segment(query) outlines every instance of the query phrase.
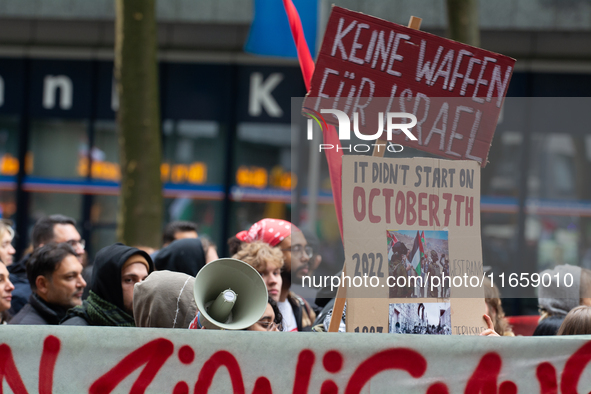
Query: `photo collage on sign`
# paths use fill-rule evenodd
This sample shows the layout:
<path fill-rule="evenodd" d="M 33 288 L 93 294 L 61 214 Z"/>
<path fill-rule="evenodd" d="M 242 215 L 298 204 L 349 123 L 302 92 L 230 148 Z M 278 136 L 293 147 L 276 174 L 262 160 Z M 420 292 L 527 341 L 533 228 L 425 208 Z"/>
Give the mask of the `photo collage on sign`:
<path fill-rule="evenodd" d="M 448 231 L 395 230 L 386 231 L 387 241 L 389 276 L 393 277 L 392 283 L 397 284 L 389 289 L 391 298 L 450 298 L 450 279 L 442 280 L 450 275 L 449 266 Z M 427 303 L 393 303 L 389 305 L 389 333 L 440 335 L 451 335 L 451 311 L 449 302 L 442 302 Z"/>
<path fill-rule="evenodd" d="M 440 231 L 394 230 L 387 230 L 387 241 L 389 276 L 393 277 L 392 283 L 396 283 L 396 286 L 390 286 L 390 298 L 450 298 L 450 279 L 442 279 L 450 276 L 449 263 L 448 231 Z"/>
<path fill-rule="evenodd" d="M 389 333 L 410 334 L 439 335 L 451 335 L 451 315 L 450 302 L 446 303 L 398 303 L 389 305 Z"/>

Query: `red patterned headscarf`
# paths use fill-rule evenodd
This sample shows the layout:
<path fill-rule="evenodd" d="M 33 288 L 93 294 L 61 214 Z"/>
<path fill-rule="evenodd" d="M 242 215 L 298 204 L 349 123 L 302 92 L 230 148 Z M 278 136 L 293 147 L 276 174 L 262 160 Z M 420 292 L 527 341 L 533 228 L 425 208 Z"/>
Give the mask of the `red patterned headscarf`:
<path fill-rule="evenodd" d="M 296 226 L 287 221 L 279 219 L 270 219 L 266 218 L 254 223 L 248 231 L 242 231 L 236 234 L 236 237 L 243 242 L 250 243 L 254 241 L 262 241 L 273 247 L 276 246 L 287 237 L 290 236 L 292 231 L 300 231 Z"/>

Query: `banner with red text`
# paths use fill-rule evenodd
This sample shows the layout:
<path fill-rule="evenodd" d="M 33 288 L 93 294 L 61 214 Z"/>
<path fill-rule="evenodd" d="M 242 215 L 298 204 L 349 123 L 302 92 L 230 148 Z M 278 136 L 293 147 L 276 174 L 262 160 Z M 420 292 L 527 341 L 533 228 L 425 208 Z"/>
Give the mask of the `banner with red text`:
<path fill-rule="evenodd" d="M 359 114 L 359 128 L 363 134 L 368 134 L 451 159 L 472 159 L 486 165 L 488 153 L 515 62 L 512 58 L 413 29 L 360 13 L 333 6 L 303 111 L 319 114 L 324 109 L 343 111 L 352 121 L 355 113 Z M 412 129 L 417 138 L 414 140 L 399 132 L 393 135 L 380 132 L 374 113 L 389 113 L 413 113 L 417 119 L 417 126 Z M 332 115 L 325 115 L 326 122 L 338 125 L 342 122 Z M 381 103 L 374 102 L 375 98 L 387 98 Z M 363 116 L 367 112 L 373 112 L 368 117 Z"/>
<path fill-rule="evenodd" d="M 500 393 L 554 393 L 571 394 L 590 391 L 591 374 L 587 365 L 591 357 L 591 343 L 588 337 L 438 337 L 411 335 L 377 335 L 306 333 L 272 333 L 132 328 L 29 326 L 2 326 L 0 330 L 0 375 L 3 393 L 32 393 L 163 393 L 308 394 L 331 393 L 423 393 L 436 394 L 453 393 L 476 394 L 483 392 Z"/>

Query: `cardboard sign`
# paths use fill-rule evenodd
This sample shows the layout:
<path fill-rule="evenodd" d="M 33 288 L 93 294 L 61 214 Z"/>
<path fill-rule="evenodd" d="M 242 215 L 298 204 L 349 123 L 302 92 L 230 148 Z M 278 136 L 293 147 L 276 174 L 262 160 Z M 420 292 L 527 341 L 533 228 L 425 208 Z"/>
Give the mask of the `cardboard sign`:
<path fill-rule="evenodd" d="M 313 75 L 311 88 L 304 103 L 304 112 L 310 109 L 320 113 L 322 109 L 337 109 L 347 113 L 353 126 L 353 113 L 359 113 L 359 130 L 364 134 L 378 134 L 377 113 L 402 112 L 415 114 L 418 124 L 411 129 L 417 141 L 411 140 L 399 130 L 391 136 L 390 141 L 452 159 L 468 159 L 478 161 L 484 168 L 502 104 L 511 78 L 515 59 L 382 20 L 335 6 L 332 11 Z M 327 123 L 339 125 L 335 116 L 327 114 L 323 116 Z M 380 139 L 387 140 L 385 129 Z M 375 98 L 385 98 L 376 103 Z M 387 118 L 383 123 L 386 128 Z"/>
<path fill-rule="evenodd" d="M 485 311 L 480 226 L 480 168 L 475 161 L 454 161 L 424 158 L 404 159 L 391 159 L 349 155 L 343 157 L 343 214 L 346 273 L 351 277 L 351 284 L 347 283 L 347 331 L 354 332 L 367 327 L 372 332 L 454 335 L 477 335 L 486 328 L 482 315 Z"/>
<path fill-rule="evenodd" d="M 133 328 L 54 326 L 9 326 L 1 327 L 0 352 L 0 379 L 4 392 L 20 394 L 33 393 L 228 393 L 245 394 L 385 393 L 453 393 L 476 394 L 484 392 L 517 393 L 556 393 L 559 385 L 561 393 L 574 393 L 591 386 L 591 374 L 583 373 L 590 358 L 588 337 L 496 338 L 425 337 L 409 335 L 379 335 L 245 332 Z"/>

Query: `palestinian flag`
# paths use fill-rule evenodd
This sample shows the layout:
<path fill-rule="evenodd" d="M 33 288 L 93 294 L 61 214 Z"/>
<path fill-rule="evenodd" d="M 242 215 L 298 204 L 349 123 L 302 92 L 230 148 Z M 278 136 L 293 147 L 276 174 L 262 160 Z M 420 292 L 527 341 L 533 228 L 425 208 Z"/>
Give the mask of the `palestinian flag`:
<path fill-rule="evenodd" d="M 424 254 L 420 234 L 417 230 L 417 234 L 415 238 L 413 248 L 410 254 L 410 258 L 411 264 L 417 273 L 417 274 L 421 275 L 421 259 Z"/>
<path fill-rule="evenodd" d="M 394 232 L 387 231 L 387 237 L 390 238 L 392 245 L 398 242 L 398 240 L 396 236 L 395 237 Z"/>
<path fill-rule="evenodd" d="M 421 254 L 421 258 L 423 258 L 425 255 L 425 251 L 426 247 L 424 231 L 421 234 L 420 250 Z"/>
<path fill-rule="evenodd" d="M 421 241 L 422 249 L 421 249 L 424 255 L 424 251 L 426 248 L 426 244 L 424 230 L 421 234 Z"/>
<path fill-rule="evenodd" d="M 388 261 L 390 261 L 393 254 L 392 248 L 398 241 L 397 237 L 394 234 L 394 232 L 387 231 L 387 236 L 390 240 L 390 248 L 388 252 Z"/>

